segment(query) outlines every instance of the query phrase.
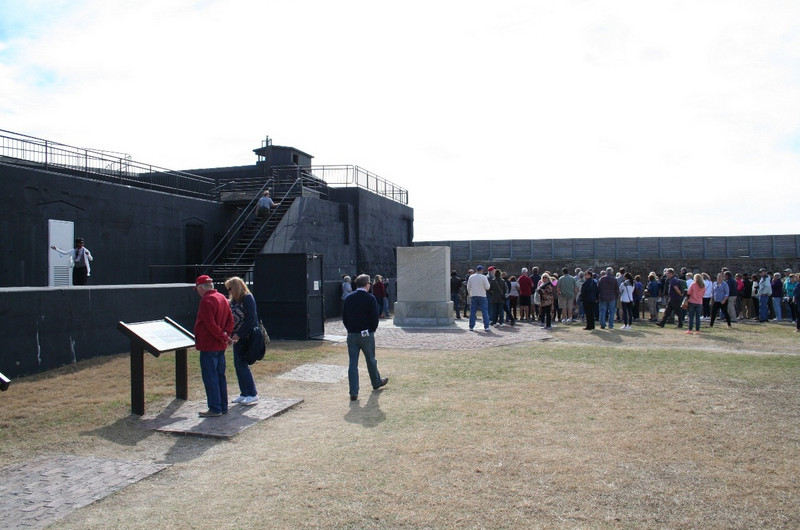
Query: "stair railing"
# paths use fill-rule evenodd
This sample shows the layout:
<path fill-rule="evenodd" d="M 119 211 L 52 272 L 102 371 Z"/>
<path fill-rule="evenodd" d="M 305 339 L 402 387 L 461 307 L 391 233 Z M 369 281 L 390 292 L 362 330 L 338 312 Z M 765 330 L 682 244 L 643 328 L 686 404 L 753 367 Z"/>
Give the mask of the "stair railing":
<path fill-rule="evenodd" d="M 265 229 L 274 216 L 278 214 L 278 208 L 270 211 L 270 213 L 266 220 L 262 223 L 259 229 L 250 240 L 244 249 L 240 252 L 238 257 L 231 263 L 227 263 L 227 265 L 238 265 L 244 255 L 245 256 L 254 244 L 259 241 Z M 302 178 L 297 178 L 287 192 L 283 196 L 280 202 L 282 204 L 292 193 L 297 188 L 302 191 Z"/>
<path fill-rule="evenodd" d="M 203 261 L 204 265 L 212 266 L 222 257 L 228 246 L 234 239 L 234 237 L 245 225 L 251 214 L 255 209 L 259 200 L 267 188 L 273 183 L 273 179 L 269 178 L 246 206 L 243 208 L 241 213 L 231 225 L 228 230 Z"/>

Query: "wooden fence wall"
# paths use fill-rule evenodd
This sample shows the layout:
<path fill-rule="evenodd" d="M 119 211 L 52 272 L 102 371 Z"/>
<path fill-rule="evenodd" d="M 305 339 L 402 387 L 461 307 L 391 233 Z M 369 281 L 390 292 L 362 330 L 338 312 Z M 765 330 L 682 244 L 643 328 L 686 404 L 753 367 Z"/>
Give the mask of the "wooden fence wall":
<path fill-rule="evenodd" d="M 494 261 L 534 260 L 538 261 L 561 260 L 635 260 L 682 259 L 771 259 L 800 258 L 800 235 L 768 235 L 763 236 L 679 237 L 545 239 L 527 240 L 491 240 L 414 242 L 414 246 L 449 246 L 451 250 L 451 261 L 457 262 L 483 260 Z"/>

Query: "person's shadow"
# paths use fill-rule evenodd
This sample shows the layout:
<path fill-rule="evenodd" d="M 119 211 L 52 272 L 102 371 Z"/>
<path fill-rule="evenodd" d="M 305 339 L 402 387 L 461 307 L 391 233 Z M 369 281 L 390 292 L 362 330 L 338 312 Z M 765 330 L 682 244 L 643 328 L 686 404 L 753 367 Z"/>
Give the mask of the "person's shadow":
<path fill-rule="evenodd" d="M 363 427 L 370 428 L 374 427 L 385 420 L 386 416 L 384 412 L 380 410 L 378 401 L 382 390 L 373 390 L 370 395 L 365 405 L 361 408 L 359 400 L 351 401 L 349 411 L 345 414 L 344 419 L 351 423 L 361 424 Z"/>

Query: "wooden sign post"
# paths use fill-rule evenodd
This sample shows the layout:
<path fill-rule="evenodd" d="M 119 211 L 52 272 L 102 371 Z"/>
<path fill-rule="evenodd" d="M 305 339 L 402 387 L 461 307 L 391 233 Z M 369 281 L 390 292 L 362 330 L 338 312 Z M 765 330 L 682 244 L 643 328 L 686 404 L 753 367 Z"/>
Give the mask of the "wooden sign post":
<path fill-rule="evenodd" d="M 131 409 L 133 414 L 143 415 L 145 410 L 144 385 L 144 350 L 156 357 L 165 352 L 175 350 L 176 354 L 175 363 L 176 398 L 186 400 L 188 396 L 188 363 L 187 348 L 195 345 L 193 334 L 168 317 L 161 320 L 133 323 L 119 322 L 117 329 L 129 337 L 131 341 Z"/>

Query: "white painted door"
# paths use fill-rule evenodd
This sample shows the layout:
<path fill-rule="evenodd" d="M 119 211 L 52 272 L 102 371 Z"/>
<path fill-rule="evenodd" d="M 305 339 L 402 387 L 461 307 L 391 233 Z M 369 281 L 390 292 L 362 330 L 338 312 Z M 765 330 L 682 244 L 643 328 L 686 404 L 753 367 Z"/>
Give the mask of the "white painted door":
<path fill-rule="evenodd" d="M 51 248 L 54 245 L 62 250 L 71 250 L 74 246 L 74 223 L 70 221 L 64 221 L 49 219 L 49 231 L 48 252 L 49 286 L 72 286 L 72 281 L 70 263 L 70 256 L 61 254 Z"/>

